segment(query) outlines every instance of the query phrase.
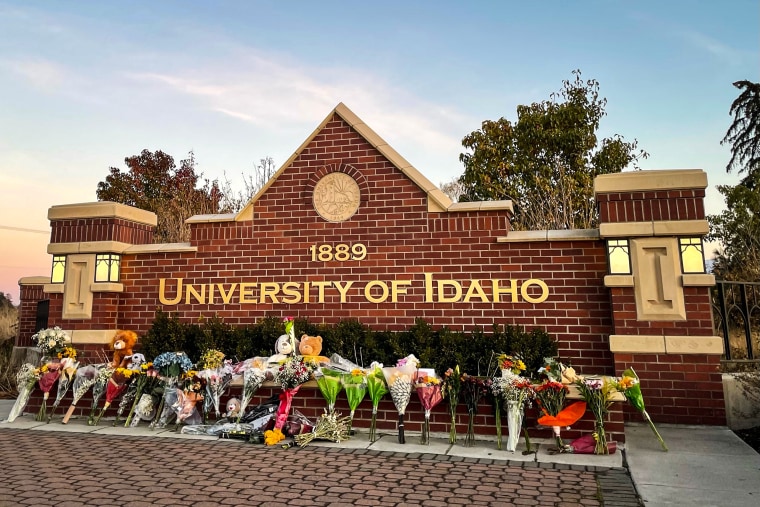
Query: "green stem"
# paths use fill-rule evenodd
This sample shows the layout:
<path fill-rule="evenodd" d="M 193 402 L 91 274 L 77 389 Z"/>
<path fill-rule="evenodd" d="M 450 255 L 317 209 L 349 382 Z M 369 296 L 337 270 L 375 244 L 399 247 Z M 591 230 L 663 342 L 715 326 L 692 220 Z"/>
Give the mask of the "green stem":
<path fill-rule="evenodd" d="M 646 410 L 642 410 L 642 413 L 649 425 L 651 429 L 655 435 L 658 439 L 664 452 L 668 452 L 668 448 L 665 443 L 655 426 L 649 415 Z"/>

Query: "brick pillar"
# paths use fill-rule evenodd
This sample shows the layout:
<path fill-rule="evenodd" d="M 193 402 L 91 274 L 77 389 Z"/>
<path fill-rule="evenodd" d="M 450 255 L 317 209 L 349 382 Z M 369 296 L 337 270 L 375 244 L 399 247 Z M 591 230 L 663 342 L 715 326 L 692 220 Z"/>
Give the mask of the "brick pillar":
<path fill-rule="evenodd" d="M 709 288 L 715 284 L 714 275 L 697 273 L 693 266 L 684 268 L 681 251 L 700 247 L 682 245 L 679 239 L 702 238 L 708 231 L 703 201 L 707 184 L 706 174 L 702 170 L 642 171 L 599 176 L 595 181 L 595 192 L 600 214 L 600 236 L 607 241 L 608 251 L 614 247 L 618 254 L 627 249 L 631 265 L 628 273 L 612 262 L 605 283 L 611 293 L 613 333 L 609 338 L 617 375 L 632 366 L 641 379 L 647 410 L 655 421 L 686 424 L 725 424 L 725 410 L 720 363 L 723 347 L 722 338 L 714 335 Z M 634 411 L 628 411 L 628 418 L 638 418 Z"/>
<path fill-rule="evenodd" d="M 48 327 L 59 326 L 71 335 L 73 344 L 80 350 L 90 350 L 94 353 L 110 340 L 117 328 L 119 296 L 124 289 L 121 279 L 101 281 L 95 277 L 96 262 L 98 254 L 114 254 L 123 262 L 126 251 L 136 245 L 151 245 L 153 237 L 153 232 L 157 222 L 155 214 L 114 202 L 94 202 L 50 207 L 48 217 L 51 223 L 51 239 L 47 249 L 50 254 L 64 259 L 64 279 L 58 283 L 52 283 L 51 277 L 31 277 L 21 280 L 21 304 L 19 312 L 20 328 L 17 346 L 31 346 L 31 336 L 36 332 L 35 326 L 38 301 L 49 300 Z"/>

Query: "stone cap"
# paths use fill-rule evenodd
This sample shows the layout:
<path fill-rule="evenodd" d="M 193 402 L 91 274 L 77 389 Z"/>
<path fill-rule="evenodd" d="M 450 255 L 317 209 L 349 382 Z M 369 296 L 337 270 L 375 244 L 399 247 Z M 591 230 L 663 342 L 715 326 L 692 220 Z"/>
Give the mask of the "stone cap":
<path fill-rule="evenodd" d="M 157 224 L 157 218 L 156 214 L 151 212 L 123 204 L 110 201 L 100 201 L 102 202 L 81 203 L 51 206 L 48 211 L 48 219 L 52 221 L 58 220 L 92 218 L 116 218 L 147 225 L 155 227 Z"/>

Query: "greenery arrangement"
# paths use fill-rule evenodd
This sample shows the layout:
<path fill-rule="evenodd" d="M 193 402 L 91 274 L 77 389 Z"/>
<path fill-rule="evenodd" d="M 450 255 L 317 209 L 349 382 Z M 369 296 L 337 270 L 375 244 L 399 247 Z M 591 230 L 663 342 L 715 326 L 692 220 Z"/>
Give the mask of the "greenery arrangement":
<path fill-rule="evenodd" d="M 438 371 L 446 371 L 451 364 L 459 364 L 463 371 L 476 375 L 487 375 L 490 354 L 508 350 L 520 356 L 526 364 L 526 376 L 543 366 L 544 357 L 557 356 L 557 342 L 541 329 L 527 331 L 520 327 L 494 325 L 490 333 L 477 329 L 467 334 L 446 328 L 435 329 L 421 318 L 409 330 L 397 332 L 375 330 L 352 319 L 343 320 L 334 325 L 314 324 L 305 319 L 295 319 L 296 336 L 303 333 L 323 336 L 323 349 L 331 354 L 336 353 L 361 365 L 375 361 L 394 365 L 398 357 L 414 354 L 423 363 Z M 285 332 L 280 316 L 268 316 L 249 326 L 239 327 L 228 324 L 218 317 L 211 317 L 195 323 L 182 322 L 177 315 L 158 311 L 151 328 L 141 340 L 141 351 L 148 357 L 154 357 L 167 350 L 185 351 L 192 361 L 197 362 L 204 350 L 215 349 L 221 351 L 229 358 L 240 360 L 256 356 L 271 356 L 277 338 Z"/>

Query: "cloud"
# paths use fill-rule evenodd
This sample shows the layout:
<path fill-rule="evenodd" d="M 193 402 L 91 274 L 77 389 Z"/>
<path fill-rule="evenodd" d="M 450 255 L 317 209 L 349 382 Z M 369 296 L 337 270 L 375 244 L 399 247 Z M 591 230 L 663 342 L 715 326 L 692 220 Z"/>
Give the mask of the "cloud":
<path fill-rule="evenodd" d="M 684 29 L 681 29 L 674 32 L 684 40 L 693 46 L 708 53 L 729 64 L 733 65 L 737 65 L 741 64 L 745 56 L 745 52 L 731 47 L 730 46 L 697 31 Z"/>
<path fill-rule="evenodd" d="M 460 140 L 466 126 L 479 123 L 456 110 L 433 103 L 413 94 L 366 69 L 306 65 L 282 55 L 269 55 L 249 48 L 237 49 L 245 55 L 235 55 L 235 64 L 219 61 L 205 63 L 196 61 L 193 66 L 177 66 L 169 72 L 128 72 L 125 77 L 141 87 L 153 86 L 189 97 L 201 108 L 261 127 L 286 132 L 311 128 L 341 101 L 356 113 L 392 145 L 415 142 L 421 150 L 434 152 L 456 163 L 460 147 Z"/>
<path fill-rule="evenodd" d="M 39 58 L 19 60 L 8 60 L 0 61 L 0 66 L 8 71 L 21 77 L 34 87 L 47 92 L 51 92 L 61 88 L 63 85 L 71 80 L 70 76 L 67 70 L 61 65 L 51 61 Z"/>

